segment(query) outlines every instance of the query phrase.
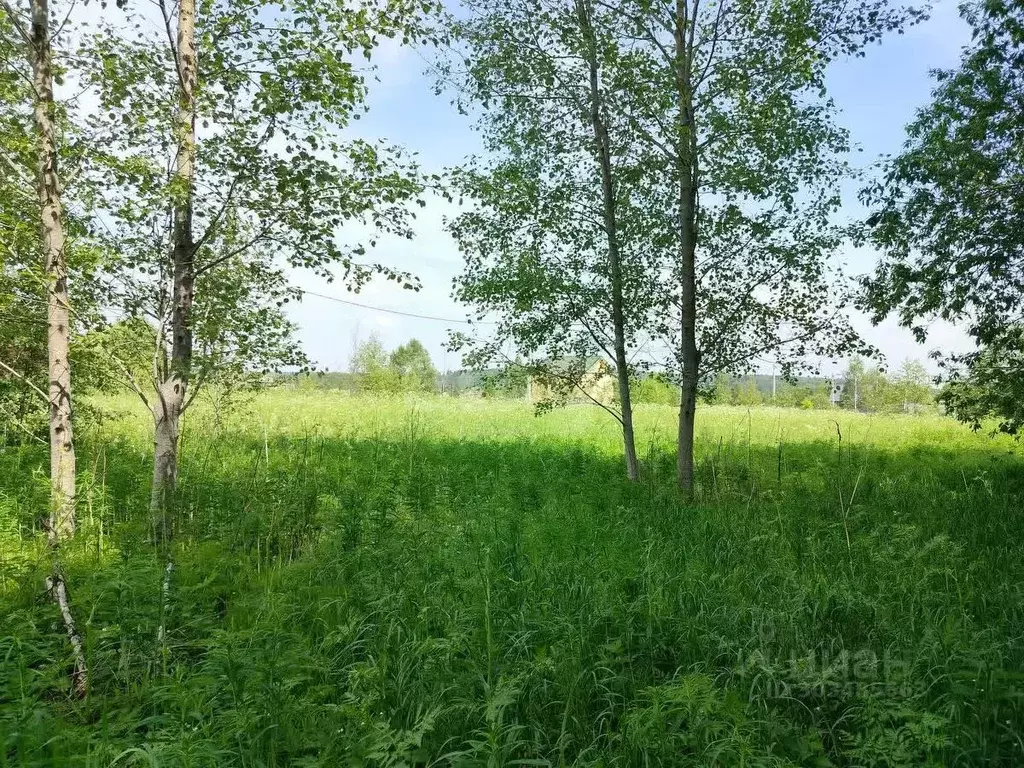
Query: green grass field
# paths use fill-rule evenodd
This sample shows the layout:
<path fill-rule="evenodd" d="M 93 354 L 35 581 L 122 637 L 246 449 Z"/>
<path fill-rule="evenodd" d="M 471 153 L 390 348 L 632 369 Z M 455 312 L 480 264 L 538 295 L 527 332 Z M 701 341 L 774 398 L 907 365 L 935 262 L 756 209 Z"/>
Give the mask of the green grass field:
<path fill-rule="evenodd" d="M 277 391 L 226 417 L 201 406 L 186 417 L 172 588 L 162 599 L 163 562 L 149 542 L 150 423 L 130 401 L 106 400 L 81 432 L 80 533 L 62 554 L 85 638 L 93 683 L 84 702 L 67 697 L 68 648 L 42 586 L 49 561 L 36 521 L 47 505 L 46 446 L 7 446 L 0 457 L 0 765 L 309 766 L 471 765 L 734 766 L 1017 765 L 1024 761 L 1024 453 L 1014 441 L 974 434 L 949 419 L 770 409 L 704 408 L 698 417 L 698 499 L 685 504 L 674 489 L 673 408 L 641 408 L 637 433 L 644 459 L 642 483 L 624 482 L 615 422 L 597 409 L 577 406 L 536 419 L 525 403 L 441 399 L 389 401 Z"/>

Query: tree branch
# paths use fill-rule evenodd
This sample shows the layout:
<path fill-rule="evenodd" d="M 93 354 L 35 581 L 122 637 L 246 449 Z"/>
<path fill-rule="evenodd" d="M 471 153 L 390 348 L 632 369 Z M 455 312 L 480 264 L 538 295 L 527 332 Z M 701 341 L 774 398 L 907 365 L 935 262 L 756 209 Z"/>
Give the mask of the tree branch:
<path fill-rule="evenodd" d="M 49 403 L 51 398 L 40 388 L 32 382 L 25 376 L 9 366 L 0 359 L 0 366 L 9 372 L 10 374 L 24 383 L 37 393 L 45 402 Z"/>
<path fill-rule="evenodd" d="M 0 404 L 0 408 L 8 417 L 12 423 L 34 440 L 44 445 L 48 445 L 47 441 L 41 438 L 30 430 L 17 416 Z"/>
<path fill-rule="evenodd" d="M 8 0 L 0 0 L 0 6 L 3 7 L 16 30 L 25 43 L 32 47 L 33 42 L 30 32 L 28 31 L 18 13 L 8 2 Z"/>

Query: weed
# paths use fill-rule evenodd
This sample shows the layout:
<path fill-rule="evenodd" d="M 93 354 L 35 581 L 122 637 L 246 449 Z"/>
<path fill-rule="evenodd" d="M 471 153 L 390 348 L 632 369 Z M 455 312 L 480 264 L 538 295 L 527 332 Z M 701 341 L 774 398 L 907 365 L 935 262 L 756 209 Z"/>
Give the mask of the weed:
<path fill-rule="evenodd" d="M 698 429 L 698 500 L 685 504 L 672 487 L 673 408 L 647 405 L 637 411 L 646 446 L 642 483 L 623 481 L 615 426 L 594 408 L 574 407 L 536 419 L 525 403 L 441 399 L 394 400 L 276 392 L 214 419 L 198 409 L 185 425 L 173 586 L 163 604 L 163 563 L 148 543 L 147 418 L 117 399 L 99 404 L 111 416 L 82 435 L 81 532 L 63 554 L 94 680 L 84 702 L 67 696 L 68 651 L 51 604 L 40 597 L 47 564 L 35 514 L 45 506 L 44 452 L 35 444 L 0 447 L 0 766 L 552 765 L 890 766 L 1016 764 L 1024 760 L 1024 507 L 1024 461 L 1012 440 L 984 438 L 938 417 L 880 417 L 802 410 L 708 408 Z"/>

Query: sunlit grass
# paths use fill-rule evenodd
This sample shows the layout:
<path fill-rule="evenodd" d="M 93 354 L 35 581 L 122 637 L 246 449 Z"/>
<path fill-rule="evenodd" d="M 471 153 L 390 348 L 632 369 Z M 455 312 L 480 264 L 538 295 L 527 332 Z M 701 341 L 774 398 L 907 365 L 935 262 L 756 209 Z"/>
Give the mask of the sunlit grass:
<path fill-rule="evenodd" d="M 94 683 L 87 702 L 66 698 L 65 649 L 50 605 L 40 598 L 45 552 L 32 525 L 47 499 L 39 447 L 5 447 L 0 454 L 0 760 L 15 765 L 418 765 L 1010 765 L 1023 760 L 1024 578 L 1024 463 L 1015 441 L 975 434 L 940 416 L 868 416 L 839 411 L 702 408 L 698 430 L 698 488 L 695 503 L 684 503 L 673 487 L 675 410 L 641 407 L 637 430 L 645 478 L 635 486 L 623 481 L 617 425 L 597 408 L 573 407 L 537 419 L 523 402 L 443 399 L 376 400 L 335 394 L 274 391 L 229 414 L 203 404 L 187 416 L 168 645 L 157 644 L 162 566 L 150 544 L 146 512 L 151 449 L 145 413 L 127 399 L 98 400 L 104 418 L 83 428 L 81 533 L 63 554 L 86 637 Z"/>

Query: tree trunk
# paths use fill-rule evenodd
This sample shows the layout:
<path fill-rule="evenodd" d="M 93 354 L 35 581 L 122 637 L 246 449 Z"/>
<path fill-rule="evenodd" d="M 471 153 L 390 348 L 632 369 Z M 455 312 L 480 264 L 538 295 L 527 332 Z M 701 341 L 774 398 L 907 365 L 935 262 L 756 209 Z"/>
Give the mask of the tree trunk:
<path fill-rule="evenodd" d="M 54 563 L 51 576 L 47 578 L 47 589 L 58 606 L 72 650 L 74 665 L 72 687 L 77 696 L 84 697 L 87 691 L 88 675 L 83 643 L 74 620 L 65 580 L 57 559 L 60 542 L 75 535 L 76 458 L 73 437 L 71 405 L 71 373 L 69 357 L 70 315 L 64 233 L 56 145 L 51 42 L 49 31 L 49 10 L 47 0 L 30 0 L 31 23 L 29 54 L 33 73 L 34 111 L 38 153 L 37 191 L 40 208 L 40 233 L 47 287 L 48 403 L 49 417 L 51 499 L 46 528 L 48 543 L 54 554 Z"/>
<path fill-rule="evenodd" d="M 75 496 L 76 464 L 71 415 L 71 375 L 69 358 L 70 312 L 64 247 L 65 243 L 56 147 L 53 91 L 52 58 L 49 34 L 49 13 L 47 0 L 31 0 L 31 59 L 35 96 L 34 113 L 38 148 L 37 192 L 40 209 L 41 241 L 47 289 L 48 406 L 49 411 L 51 507 L 47 522 L 47 532 L 51 544 L 55 546 L 59 540 L 73 535 L 75 530 Z"/>
<path fill-rule="evenodd" d="M 46 582 L 47 589 L 51 596 L 58 606 L 72 650 L 74 661 L 74 665 L 71 677 L 72 681 L 72 688 L 76 696 L 83 699 L 87 693 L 88 683 L 88 674 L 83 642 L 74 619 L 64 577 L 59 567 L 55 567 L 51 576 L 47 577 Z"/>
<path fill-rule="evenodd" d="M 177 474 L 177 456 L 179 441 L 180 419 L 184 396 L 184 388 L 178 379 L 170 378 L 160 386 L 153 409 L 154 425 L 154 458 L 151 506 L 158 541 L 169 541 L 172 535 L 171 516 L 171 504 L 176 486 Z"/>
<path fill-rule="evenodd" d="M 694 425 L 700 358 L 696 336 L 696 269 L 695 265 L 697 200 L 697 153 L 692 98 L 692 82 L 690 66 L 692 51 L 692 28 L 687 40 L 688 26 L 687 5 L 685 0 L 676 0 L 674 39 L 675 71 L 677 94 L 677 169 L 679 177 L 679 206 L 681 318 L 680 360 L 682 369 L 681 382 L 681 396 L 677 450 L 677 478 L 680 489 L 687 494 L 692 493 L 694 476 Z"/>
<path fill-rule="evenodd" d="M 693 194 L 692 183 L 687 190 L 685 183 L 681 189 L 680 204 L 682 224 L 681 269 L 681 343 L 680 354 L 682 363 L 681 392 L 677 453 L 677 478 L 680 489 L 686 493 L 691 493 L 693 489 L 694 467 L 694 429 L 697 391 L 699 382 L 699 353 L 696 340 L 696 321 L 695 236 Z"/>
<path fill-rule="evenodd" d="M 627 364 L 624 347 L 616 343 L 616 361 L 618 384 L 622 413 L 622 423 L 627 479 L 631 481 L 639 480 L 639 468 L 635 444 L 635 440 Z"/>
<path fill-rule="evenodd" d="M 179 4 L 176 54 L 179 79 L 179 100 L 175 120 L 176 152 L 174 173 L 176 182 L 171 239 L 172 289 L 170 362 L 163 381 L 159 385 L 154 410 L 155 438 L 154 470 L 151 505 L 158 537 L 166 543 L 171 534 L 170 510 L 176 485 L 180 419 L 186 404 L 186 395 L 190 377 L 193 348 L 191 321 L 195 282 L 193 223 L 193 195 L 196 136 L 195 131 L 195 94 L 197 79 L 197 64 L 195 40 L 195 0 L 181 0 Z"/>
<path fill-rule="evenodd" d="M 691 493 L 693 489 L 694 473 L 694 432 L 695 418 L 696 388 L 688 385 L 684 382 L 682 388 L 679 418 L 677 444 L 677 477 L 679 488 L 685 493 Z"/>
<path fill-rule="evenodd" d="M 606 122 L 602 114 L 596 41 L 591 22 L 590 6 L 583 0 L 577 0 L 576 6 L 581 28 L 586 39 L 589 71 L 590 115 L 602 182 L 603 221 L 607 239 L 613 327 L 613 343 L 620 404 L 627 478 L 632 482 L 640 478 L 636 452 L 627 357 L 626 353 L 623 284 L 617 220 L 617 203 L 610 154 L 610 141 Z"/>

